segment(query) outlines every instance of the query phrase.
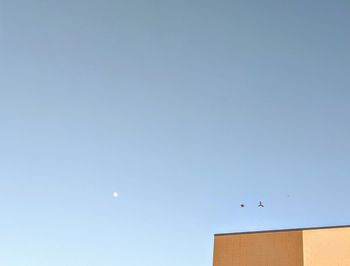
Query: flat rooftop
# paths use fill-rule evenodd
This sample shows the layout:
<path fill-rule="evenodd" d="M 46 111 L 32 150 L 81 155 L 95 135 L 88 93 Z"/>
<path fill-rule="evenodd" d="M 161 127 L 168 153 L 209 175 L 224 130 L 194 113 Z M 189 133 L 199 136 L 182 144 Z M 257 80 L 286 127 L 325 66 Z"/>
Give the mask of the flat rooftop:
<path fill-rule="evenodd" d="M 292 231 L 298 231 L 313 230 L 332 229 L 341 228 L 345 228 L 350 227 L 350 225 L 339 225 L 337 226 L 331 226 L 315 227 L 297 228 L 282 229 L 272 230 L 251 231 L 236 232 L 226 233 L 218 233 L 213 235 L 216 236 L 235 235 L 242 234 L 248 234 L 267 233 L 281 232 Z"/>

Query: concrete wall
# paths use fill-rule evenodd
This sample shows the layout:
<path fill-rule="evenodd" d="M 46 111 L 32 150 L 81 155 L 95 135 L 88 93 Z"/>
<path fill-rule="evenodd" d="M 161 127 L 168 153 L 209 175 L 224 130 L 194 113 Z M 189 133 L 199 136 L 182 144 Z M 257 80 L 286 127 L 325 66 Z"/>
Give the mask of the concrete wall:
<path fill-rule="evenodd" d="M 303 231 L 303 238 L 304 266 L 350 266 L 350 228 L 335 228 L 333 229 L 327 229 L 307 230 Z"/>
<path fill-rule="evenodd" d="M 302 231 L 284 231 L 282 232 L 252 233 L 246 234 L 219 235 L 215 236 L 214 245 L 214 266 L 303 266 L 303 246 Z"/>

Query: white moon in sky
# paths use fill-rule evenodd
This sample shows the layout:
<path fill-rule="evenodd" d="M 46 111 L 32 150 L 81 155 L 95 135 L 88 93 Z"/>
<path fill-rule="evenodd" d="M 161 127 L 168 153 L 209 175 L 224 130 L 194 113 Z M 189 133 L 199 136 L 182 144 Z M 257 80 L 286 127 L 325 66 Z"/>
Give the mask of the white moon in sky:
<path fill-rule="evenodd" d="M 117 192 L 113 192 L 113 197 L 117 198 L 118 197 L 118 193 Z"/>

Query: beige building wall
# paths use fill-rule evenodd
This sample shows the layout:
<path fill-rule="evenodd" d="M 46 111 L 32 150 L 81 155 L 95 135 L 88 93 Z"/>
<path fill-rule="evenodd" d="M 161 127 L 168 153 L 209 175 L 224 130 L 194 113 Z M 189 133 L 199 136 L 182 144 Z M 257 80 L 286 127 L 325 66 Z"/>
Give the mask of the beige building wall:
<path fill-rule="evenodd" d="M 304 266 L 350 266 L 350 227 L 344 228 L 323 229 L 309 230 L 303 230 L 303 240 Z"/>
<path fill-rule="evenodd" d="M 215 235 L 214 246 L 214 254 L 213 265 L 216 266 L 350 266 L 350 226 L 339 226 L 337 227 L 311 228 L 273 231 L 226 234 Z"/>
<path fill-rule="evenodd" d="M 282 232 L 250 233 L 246 234 L 216 235 L 214 242 L 214 266 L 303 266 L 303 252 L 302 231 L 284 231 Z"/>

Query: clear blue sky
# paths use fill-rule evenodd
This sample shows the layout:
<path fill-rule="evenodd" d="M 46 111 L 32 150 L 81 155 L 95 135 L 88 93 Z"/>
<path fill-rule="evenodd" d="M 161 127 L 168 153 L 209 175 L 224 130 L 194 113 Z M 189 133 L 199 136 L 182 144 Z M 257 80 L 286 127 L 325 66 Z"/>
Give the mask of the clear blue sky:
<path fill-rule="evenodd" d="M 349 201 L 350 171 L 350 33 L 350 5 L 348 0 L 329 1 L 193 0 L 98 0 L 55 1 L 51 0 L 0 0 L 0 266 L 207 266 L 212 265 L 213 234 L 221 232 L 346 224 L 350 223 Z M 267 205 L 264 209 L 255 207 L 260 199 Z M 111 197 L 114 190 L 121 194 L 118 198 Z M 248 207 L 241 209 L 239 203 L 245 203 Z"/>

